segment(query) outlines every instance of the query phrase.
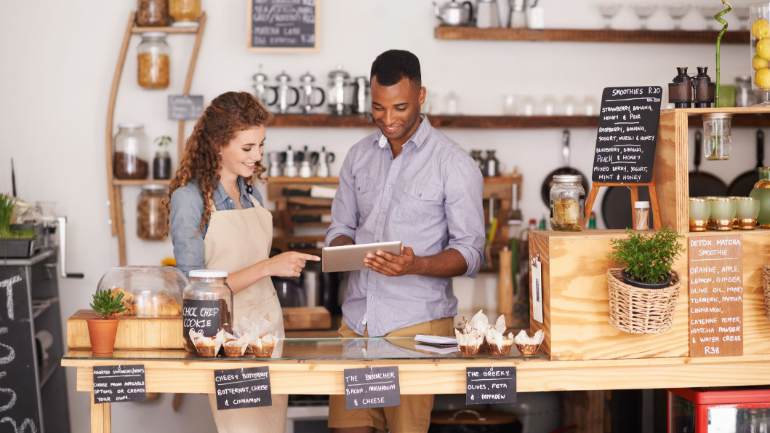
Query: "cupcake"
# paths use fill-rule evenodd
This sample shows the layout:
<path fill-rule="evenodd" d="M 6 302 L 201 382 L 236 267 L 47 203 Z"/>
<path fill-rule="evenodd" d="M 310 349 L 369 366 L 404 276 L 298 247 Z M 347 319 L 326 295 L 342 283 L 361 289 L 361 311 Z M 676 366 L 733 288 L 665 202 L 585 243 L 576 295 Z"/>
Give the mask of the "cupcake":
<path fill-rule="evenodd" d="M 542 330 L 538 330 L 533 337 L 530 337 L 525 330 L 521 330 L 516 336 L 514 340 L 518 350 L 520 351 L 523 356 L 532 356 L 536 354 L 544 338 L 544 334 Z"/>
<path fill-rule="evenodd" d="M 253 338 L 248 344 L 249 348 L 253 355 L 259 358 L 267 358 L 271 357 L 277 340 L 277 338 L 270 334 L 263 335 L 265 336 Z"/>
<path fill-rule="evenodd" d="M 490 327 L 487 332 L 486 337 L 486 341 L 491 355 L 496 356 L 505 356 L 509 354 L 514 342 L 514 338 L 512 333 L 510 333 L 506 336 L 495 327 Z"/>
<path fill-rule="evenodd" d="M 190 330 L 189 334 L 198 355 L 202 357 L 216 357 L 221 346 L 222 341 L 219 332 L 216 337 L 207 337 L 200 333 L 193 330 Z"/>
<path fill-rule="evenodd" d="M 484 340 L 484 336 L 472 328 L 467 332 L 455 329 L 455 334 L 458 346 L 458 348 L 462 355 L 467 356 L 472 356 L 478 354 Z"/>
<path fill-rule="evenodd" d="M 246 337 L 242 337 L 238 338 L 232 334 L 226 333 L 225 338 L 223 345 L 224 352 L 226 357 L 242 357 L 245 353 L 248 348 L 248 340 Z"/>

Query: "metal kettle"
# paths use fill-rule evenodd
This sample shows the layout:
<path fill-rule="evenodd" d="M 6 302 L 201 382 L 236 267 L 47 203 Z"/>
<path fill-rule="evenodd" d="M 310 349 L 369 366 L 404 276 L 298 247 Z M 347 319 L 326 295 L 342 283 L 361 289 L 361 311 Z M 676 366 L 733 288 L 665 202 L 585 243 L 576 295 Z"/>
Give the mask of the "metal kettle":
<path fill-rule="evenodd" d="M 369 99 L 369 80 L 364 76 L 359 76 L 354 79 L 353 86 L 353 99 L 352 110 L 354 114 L 364 114 L 368 113 L 370 104 Z"/>
<path fill-rule="evenodd" d="M 345 115 L 350 114 L 351 108 L 351 99 L 352 101 L 351 91 L 350 74 L 341 68 L 341 66 L 336 66 L 338 68 L 328 73 L 328 82 L 327 103 L 331 114 L 338 115 Z"/>
<path fill-rule="evenodd" d="M 469 1 L 458 2 L 457 0 L 452 0 L 440 6 L 433 2 L 435 16 L 440 20 L 443 25 L 450 26 L 465 26 L 470 25 L 473 21 L 473 4 Z"/>
<path fill-rule="evenodd" d="M 291 79 L 289 75 L 285 72 L 283 72 L 276 77 L 277 84 L 274 88 L 276 92 L 277 96 L 274 104 L 277 108 L 279 113 L 283 114 L 288 112 L 289 108 L 293 107 L 299 104 L 300 96 L 299 90 L 297 88 L 290 85 Z M 289 102 L 289 92 L 293 92 L 295 98 L 293 102 Z"/>
<path fill-rule="evenodd" d="M 323 89 L 314 85 L 315 77 L 308 72 L 299 77 L 299 82 L 300 107 L 303 113 L 307 114 L 311 113 L 314 108 L 320 107 L 325 103 L 326 95 Z M 314 102 L 314 95 L 319 94 L 318 102 Z"/>
<path fill-rule="evenodd" d="M 277 97 L 277 93 L 275 88 L 267 85 L 268 77 L 262 70 L 261 64 L 259 67 L 259 71 L 252 76 L 254 93 L 257 98 L 264 104 L 269 106 L 275 104 Z M 272 92 L 273 98 L 269 101 L 267 97 L 269 92 Z"/>
<path fill-rule="evenodd" d="M 320 177 L 326 177 L 330 176 L 330 165 L 335 159 L 335 154 L 327 151 L 324 145 L 318 157 L 317 176 Z"/>

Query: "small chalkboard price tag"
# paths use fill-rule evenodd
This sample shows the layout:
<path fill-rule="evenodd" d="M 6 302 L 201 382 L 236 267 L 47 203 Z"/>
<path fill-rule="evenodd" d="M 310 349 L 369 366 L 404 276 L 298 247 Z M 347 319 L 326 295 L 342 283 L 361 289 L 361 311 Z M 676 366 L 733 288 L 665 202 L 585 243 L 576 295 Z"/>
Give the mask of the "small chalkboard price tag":
<path fill-rule="evenodd" d="M 345 369 L 343 373 L 346 405 L 347 410 L 366 408 L 392 407 L 400 405 L 400 392 L 398 367 L 373 367 L 369 368 Z"/>
<path fill-rule="evenodd" d="M 119 365 L 115 366 L 97 366 L 93 367 L 93 381 L 94 403 L 116 403 L 134 401 L 142 401 L 146 398 L 145 375 L 145 370 L 143 365 Z"/>
<path fill-rule="evenodd" d="M 196 120 L 203 112 L 203 95 L 168 95 L 168 116 L 169 120 Z"/>
<path fill-rule="evenodd" d="M 260 407 L 272 405 L 269 372 L 268 367 L 247 368 L 222 370 L 215 370 L 214 376 L 217 407 L 220 410 Z"/>
<path fill-rule="evenodd" d="M 191 329 L 202 334 L 207 337 L 214 337 L 223 325 L 223 314 L 227 314 L 224 310 L 227 305 L 222 301 L 193 300 L 187 299 L 183 301 L 183 329 L 186 339 Z"/>
<path fill-rule="evenodd" d="M 314 50 L 318 48 L 317 39 L 318 30 L 317 25 L 318 9 L 317 0 L 249 0 L 249 47 L 254 50 Z"/>
<path fill-rule="evenodd" d="M 654 159 L 659 122 L 662 88 L 658 86 L 644 86 L 642 87 L 614 87 L 604 88 L 599 116 L 599 124 L 594 158 L 592 178 L 593 182 L 610 183 L 648 183 L 652 181 Z"/>
<path fill-rule="evenodd" d="M 468 367 L 466 370 L 466 405 L 497 404 L 515 403 L 516 399 L 516 371 L 515 367 Z"/>

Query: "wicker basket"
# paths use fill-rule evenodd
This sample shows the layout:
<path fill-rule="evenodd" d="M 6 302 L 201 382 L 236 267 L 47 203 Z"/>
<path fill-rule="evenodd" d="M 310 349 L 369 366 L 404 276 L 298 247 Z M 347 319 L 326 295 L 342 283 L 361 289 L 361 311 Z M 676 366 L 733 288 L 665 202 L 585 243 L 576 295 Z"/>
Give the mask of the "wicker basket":
<path fill-rule="evenodd" d="M 632 286 L 622 281 L 622 269 L 609 269 L 608 274 L 608 281 L 610 316 L 610 324 L 620 330 L 632 334 L 660 334 L 670 329 L 680 290 L 680 283 L 678 277 L 674 272 L 674 279 L 671 286 L 659 289 L 649 289 Z"/>
<path fill-rule="evenodd" d="M 770 266 L 763 266 L 762 269 L 762 286 L 764 290 L 765 294 L 765 315 L 770 320 Z"/>

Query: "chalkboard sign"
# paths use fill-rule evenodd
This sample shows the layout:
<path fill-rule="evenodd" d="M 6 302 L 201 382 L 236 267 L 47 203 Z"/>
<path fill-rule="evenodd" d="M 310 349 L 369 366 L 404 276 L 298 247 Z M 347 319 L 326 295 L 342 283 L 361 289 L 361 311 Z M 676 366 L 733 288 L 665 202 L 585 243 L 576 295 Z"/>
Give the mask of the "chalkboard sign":
<path fill-rule="evenodd" d="M 317 49 L 317 0 L 249 0 L 249 46 L 253 49 L 263 50 L 268 49 L 312 50 Z"/>
<path fill-rule="evenodd" d="M 191 300 L 187 299 L 183 301 L 183 329 L 185 338 L 189 338 L 189 332 L 191 329 L 200 333 L 207 337 L 214 337 L 220 329 L 224 328 L 224 323 L 230 322 L 225 318 L 227 314 L 226 309 L 226 303 L 222 301 Z"/>
<path fill-rule="evenodd" d="M 196 120 L 203 112 L 203 95 L 168 95 L 168 116 L 169 120 Z"/>
<path fill-rule="evenodd" d="M 2 266 L 0 270 L 0 403 L 1 432 L 8 428 L 7 424 L 13 428 L 8 431 L 21 432 L 36 432 L 41 430 L 41 404 L 37 387 L 39 373 L 37 369 L 31 315 L 31 307 L 24 269 L 20 267 Z"/>
<path fill-rule="evenodd" d="M 652 181 L 652 176 L 659 121 L 662 88 L 657 86 L 648 87 L 627 87 L 607 88 L 603 91 L 593 168 L 592 180 L 596 182 L 609 183 L 648 183 Z"/>
<path fill-rule="evenodd" d="M 248 368 L 221 370 L 215 370 L 214 377 L 217 406 L 219 410 L 272 406 L 269 372 L 268 367 L 256 367 Z"/>
<path fill-rule="evenodd" d="M 516 402 L 516 372 L 515 367 L 468 367 L 466 370 L 466 405 L 478 405 L 512 403 Z"/>
<path fill-rule="evenodd" d="M 143 364 L 137 365 L 97 366 L 93 367 L 93 381 L 94 403 L 116 403 L 134 401 L 142 401 L 146 399 L 145 371 Z"/>
<path fill-rule="evenodd" d="M 369 367 L 371 368 L 343 369 L 346 406 L 347 410 L 366 408 L 392 407 L 400 405 L 400 392 L 398 367 Z"/>
<path fill-rule="evenodd" d="M 740 235 L 710 236 L 691 236 L 689 240 L 689 348 L 691 357 L 736 356 L 742 355 L 743 343 L 743 299 L 742 240 Z"/>

